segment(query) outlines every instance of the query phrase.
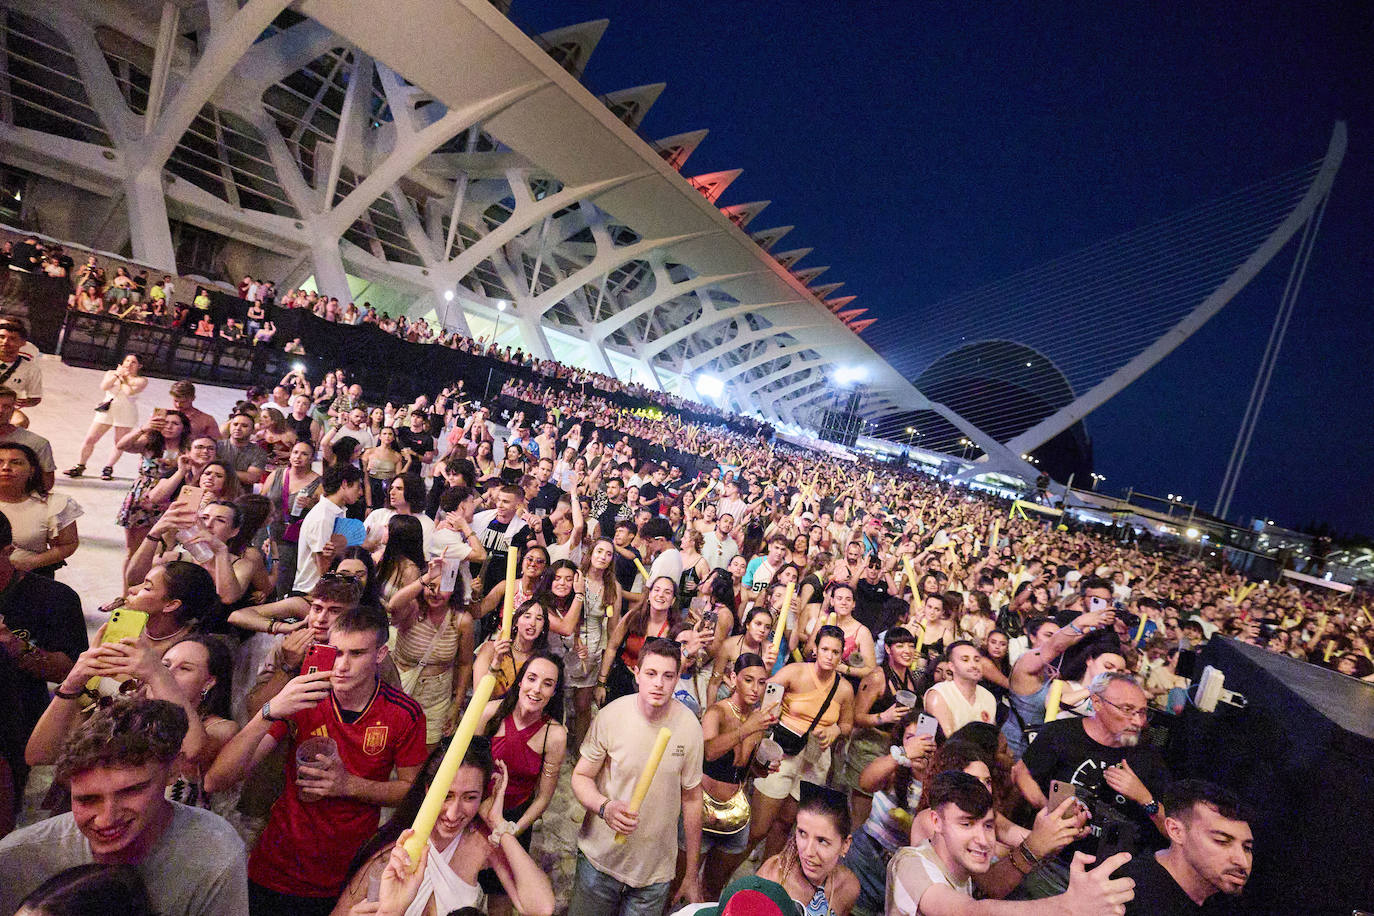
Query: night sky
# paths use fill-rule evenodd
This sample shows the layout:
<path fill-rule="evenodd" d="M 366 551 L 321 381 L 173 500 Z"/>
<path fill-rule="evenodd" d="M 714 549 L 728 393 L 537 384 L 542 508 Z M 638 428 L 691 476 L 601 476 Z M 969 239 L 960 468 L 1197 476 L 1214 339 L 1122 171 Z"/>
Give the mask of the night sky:
<path fill-rule="evenodd" d="M 737 167 L 745 170 L 719 202 L 773 201 L 749 229 L 796 224 L 778 248 L 815 247 L 800 266 L 832 265 L 818 282 L 838 281 L 883 323 L 912 320 L 942 300 L 1321 158 L 1336 120 L 1348 121 L 1349 143 L 1230 515 L 1238 522 L 1260 514 L 1288 527 L 1325 520 L 1340 530 L 1373 534 L 1374 397 L 1367 365 L 1374 356 L 1374 207 L 1374 4 L 1109 4 L 739 3 L 540 2 L 517 0 L 511 14 L 535 32 L 604 16 L 611 23 L 587 69 L 586 84 L 602 93 L 658 81 L 668 85 L 643 125 L 653 139 L 704 127 L 712 131 L 683 170 L 690 175 Z M 1186 344 L 1086 420 L 1104 490 L 1180 494 L 1211 510 L 1292 260 L 1296 239 L 1243 292 Z"/>

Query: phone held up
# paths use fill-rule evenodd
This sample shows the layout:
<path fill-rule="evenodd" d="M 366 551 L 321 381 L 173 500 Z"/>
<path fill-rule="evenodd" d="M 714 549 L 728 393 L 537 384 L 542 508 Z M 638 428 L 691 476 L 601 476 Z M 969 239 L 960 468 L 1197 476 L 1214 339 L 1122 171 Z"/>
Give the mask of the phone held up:
<path fill-rule="evenodd" d="M 321 671 L 332 671 L 338 656 L 338 649 L 330 645 L 317 643 L 309 647 L 304 657 L 301 670 L 301 674 L 309 674 Z"/>

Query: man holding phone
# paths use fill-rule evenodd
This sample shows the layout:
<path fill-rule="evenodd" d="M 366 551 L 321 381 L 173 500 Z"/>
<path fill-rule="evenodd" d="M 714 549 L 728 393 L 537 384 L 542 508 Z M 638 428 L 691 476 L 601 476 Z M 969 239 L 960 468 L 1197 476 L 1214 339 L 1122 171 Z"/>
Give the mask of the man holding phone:
<path fill-rule="evenodd" d="M 341 614 L 329 630 L 329 652 L 318 653 L 324 664 L 333 656 L 332 668 L 298 675 L 273 697 L 221 752 L 205 778 L 206 791 L 221 791 L 240 781 L 283 740 L 288 740 L 287 789 L 274 804 L 266 827 L 248 862 L 249 893 L 252 916 L 328 916 L 345 883 L 351 858 L 378 827 L 381 807 L 395 807 L 408 791 L 426 757 L 424 712 L 408 695 L 380 681 L 379 668 L 387 656 L 388 618 L 382 609 L 361 605 Z M 312 737 L 326 737 L 334 743 L 333 753 L 315 755 L 312 761 L 297 761 L 298 745 Z"/>
<path fill-rule="evenodd" d="M 362 472 L 351 465 L 328 467 L 322 476 L 323 496 L 303 519 L 298 538 L 298 569 L 293 591 L 298 594 L 308 594 L 324 572 L 328 570 L 333 557 L 334 545 L 332 541 L 336 521 L 345 515 L 347 508 L 362 498 L 364 482 Z"/>

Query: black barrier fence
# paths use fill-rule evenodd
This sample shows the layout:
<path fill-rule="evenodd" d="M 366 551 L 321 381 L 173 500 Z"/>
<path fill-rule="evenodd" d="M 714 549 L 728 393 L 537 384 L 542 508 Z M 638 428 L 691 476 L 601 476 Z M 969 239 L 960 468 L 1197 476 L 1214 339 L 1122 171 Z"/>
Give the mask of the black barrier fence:
<path fill-rule="evenodd" d="M 69 312 L 64 328 L 61 352 L 63 361 L 70 365 L 94 368 L 111 368 L 130 352 L 140 356 L 143 374 L 154 377 L 195 380 L 230 387 L 246 387 L 271 383 L 281 378 L 297 363 L 305 364 L 308 373 L 319 378 L 325 369 L 314 358 L 293 356 L 279 349 L 194 336 L 179 329 L 122 321 L 111 316 Z"/>
<path fill-rule="evenodd" d="M 403 403 L 461 381 L 469 397 L 484 403 L 498 396 L 507 382 L 533 383 L 560 391 L 577 390 L 627 409 L 658 406 L 626 392 L 609 392 L 538 374 L 528 367 L 433 344 L 407 342 L 370 324 L 344 325 L 323 320 L 307 310 L 268 306 L 265 311 L 278 330 L 270 346 L 197 337 L 187 330 L 120 320 L 109 316 L 72 312 L 66 306 L 71 290 L 69 279 L 6 270 L 0 280 L 0 312 L 24 318 L 30 326 L 31 339 L 43 352 L 59 352 L 68 364 L 97 368 L 113 368 L 128 352 L 139 354 L 145 374 L 156 377 L 185 378 L 234 387 L 274 383 L 299 363 L 316 381 L 329 369 L 341 367 L 362 387 L 369 401 Z M 760 427 L 751 420 L 670 408 L 658 408 L 700 425 L 724 425 L 744 435 L 755 435 Z M 249 302 L 212 290 L 210 316 L 217 326 L 230 317 L 246 322 Z M 308 355 L 287 355 L 280 347 L 299 337 Z"/>

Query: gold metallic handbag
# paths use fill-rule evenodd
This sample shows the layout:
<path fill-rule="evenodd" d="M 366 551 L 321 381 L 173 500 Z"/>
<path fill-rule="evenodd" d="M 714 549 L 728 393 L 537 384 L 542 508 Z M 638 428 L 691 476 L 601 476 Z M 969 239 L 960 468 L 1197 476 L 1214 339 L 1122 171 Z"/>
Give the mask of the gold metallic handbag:
<path fill-rule="evenodd" d="M 720 801 L 711 796 L 709 792 L 703 791 L 703 808 L 702 831 L 721 836 L 732 835 L 747 827 L 750 821 L 751 812 L 749 800 L 742 786 L 728 800 Z"/>

